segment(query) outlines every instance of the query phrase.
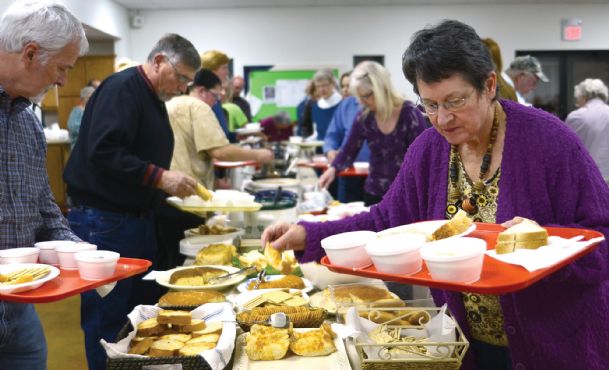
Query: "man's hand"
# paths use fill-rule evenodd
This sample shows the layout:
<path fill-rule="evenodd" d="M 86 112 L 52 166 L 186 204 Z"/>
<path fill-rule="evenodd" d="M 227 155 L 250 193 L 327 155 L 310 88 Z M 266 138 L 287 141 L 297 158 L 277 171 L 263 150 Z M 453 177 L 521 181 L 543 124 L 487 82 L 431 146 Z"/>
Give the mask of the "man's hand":
<path fill-rule="evenodd" d="M 272 151 L 267 149 L 257 149 L 255 155 L 256 153 L 256 160 L 261 163 L 268 163 L 273 161 L 274 160 L 274 156 Z"/>
<path fill-rule="evenodd" d="M 187 196 L 195 194 L 195 191 L 197 183 L 194 179 L 178 171 L 173 171 L 167 170 L 164 171 L 158 184 L 158 188 L 159 188 L 169 194 L 183 198 Z"/>

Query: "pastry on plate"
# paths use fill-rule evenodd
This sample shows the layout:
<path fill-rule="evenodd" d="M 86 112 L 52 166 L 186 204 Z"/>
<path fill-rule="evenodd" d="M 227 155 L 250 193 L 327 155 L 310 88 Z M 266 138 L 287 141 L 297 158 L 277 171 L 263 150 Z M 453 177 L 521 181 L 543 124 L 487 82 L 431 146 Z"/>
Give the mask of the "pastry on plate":
<path fill-rule="evenodd" d="M 283 277 L 275 280 L 265 281 L 259 284 L 256 289 L 268 289 L 279 288 L 300 289 L 304 289 L 305 287 L 304 281 L 299 277 L 294 275 L 287 275 Z M 256 285 L 257 281 L 253 279 L 248 282 L 247 289 L 252 291 Z"/>
<path fill-rule="evenodd" d="M 336 335 L 332 330 L 329 324 L 325 323 L 318 329 L 302 332 L 293 331 L 290 344 L 290 350 L 294 353 L 301 356 L 324 356 L 332 353 L 337 350 L 334 342 L 334 338 Z"/>
<path fill-rule="evenodd" d="M 282 329 L 256 324 L 251 327 L 250 333 L 246 336 L 246 353 L 250 360 L 278 360 L 284 358 L 290 346 L 290 334 L 291 328 L 286 329 Z"/>
<path fill-rule="evenodd" d="M 169 292 L 165 294 L 159 299 L 158 304 L 160 307 L 183 306 L 199 306 L 206 303 L 211 303 L 224 302 L 225 298 L 224 294 L 211 290 L 205 291 L 181 291 Z"/>

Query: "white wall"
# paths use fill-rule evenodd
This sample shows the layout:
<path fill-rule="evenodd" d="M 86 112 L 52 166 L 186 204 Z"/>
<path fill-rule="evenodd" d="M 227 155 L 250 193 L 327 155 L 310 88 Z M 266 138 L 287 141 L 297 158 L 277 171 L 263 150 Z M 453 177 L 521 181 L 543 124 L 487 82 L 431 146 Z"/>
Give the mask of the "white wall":
<path fill-rule="evenodd" d="M 128 13 L 126 9 L 110 0 L 63 0 L 62 2 L 84 23 L 120 39 L 114 44 L 114 50 L 117 55 L 131 55 L 129 36 L 129 22 Z M 0 13 L 3 13 L 6 9 L 13 1 L 11 0 L 0 0 Z"/>
<path fill-rule="evenodd" d="M 132 59 L 143 62 L 154 43 L 166 32 L 176 32 L 189 39 L 201 51 L 217 48 L 234 58 L 235 73 L 241 74 L 243 65 L 273 64 L 278 65 L 307 65 L 338 64 L 347 69 L 351 68 L 353 54 L 385 54 L 385 64 L 398 88 L 412 98 L 411 87 L 401 74 L 401 57 L 414 31 L 444 18 L 454 18 L 472 25 L 482 37 L 493 37 L 502 48 L 504 66 L 509 64 L 516 50 L 591 49 L 609 49 L 609 4 L 603 5 L 473 5 L 354 7 L 227 9 L 196 9 L 168 11 L 141 11 L 144 21 L 143 27 L 130 33 Z M 580 42 L 564 42 L 560 40 L 560 23 L 562 18 L 579 18 L 583 20 L 583 36 Z"/>

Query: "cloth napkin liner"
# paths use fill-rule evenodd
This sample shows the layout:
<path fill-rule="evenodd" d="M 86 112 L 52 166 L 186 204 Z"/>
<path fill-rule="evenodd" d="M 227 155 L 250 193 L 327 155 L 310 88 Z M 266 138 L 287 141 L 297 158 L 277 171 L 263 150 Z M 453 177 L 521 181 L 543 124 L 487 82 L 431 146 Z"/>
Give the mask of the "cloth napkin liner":
<path fill-rule="evenodd" d="M 583 236 L 567 239 L 557 236 L 550 236 L 548 239 L 548 245 L 535 249 L 518 249 L 514 252 L 505 254 L 497 254 L 495 250 L 489 250 L 485 253 L 489 256 L 506 263 L 522 266 L 530 272 L 549 267 L 572 256 L 591 245 L 603 241 L 605 237 L 598 237 L 582 242 Z"/>
<path fill-rule="evenodd" d="M 203 319 L 207 323 L 216 322 L 218 321 L 223 322 L 223 329 L 216 348 L 204 351 L 199 354 L 205 359 L 210 366 L 212 370 L 219 370 L 224 369 L 230 360 L 234 349 L 236 334 L 236 326 L 235 322 L 236 318 L 230 303 L 226 302 L 220 303 L 210 303 L 202 305 L 191 312 L 193 318 L 198 319 Z M 102 339 L 99 341 L 106 351 L 109 358 L 135 358 L 144 359 L 150 357 L 140 355 L 128 354 L 129 344 L 136 334 L 136 330 L 133 330 L 123 339 L 116 343 L 109 343 Z M 156 317 L 161 309 L 160 307 L 147 305 L 137 305 L 134 310 L 127 315 L 133 327 L 136 328 L 138 324 L 150 318 Z"/>

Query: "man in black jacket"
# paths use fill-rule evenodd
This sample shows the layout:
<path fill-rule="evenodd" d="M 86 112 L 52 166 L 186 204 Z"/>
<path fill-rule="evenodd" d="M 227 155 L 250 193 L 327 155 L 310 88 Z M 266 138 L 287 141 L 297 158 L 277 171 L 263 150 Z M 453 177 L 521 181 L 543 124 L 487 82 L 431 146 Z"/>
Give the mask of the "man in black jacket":
<path fill-rule="evenodd" d="M 160 39 L 149 55 L 145 64 L 112 74 L 98 87 L 86 106 L 78 139 L 64 173 L 64 177 L 74 206 L 67 215 L 70 226 L 80 238 L 97 245 L 98 249 L 115 251 L 126 257 L 153 260 L 156 250 L 155 223 L 152 211 L 168 194 L 182 197 L 194 194 L 196 180 L 182 173 L 168 170 L 172 157 L 174 142 L 165 102 L 186 91 L 201 63 L 198 52 L 189 41 L 176 34 L 169 34 Z M 89 369 L 105 369 L 105 354 L 99 343 L 100 339 L 114 341 L 118 332 L 126 321 L 127 315 L 137 304 L 154 304 L 159 295 L 155 283 L 141 281 L 141 275 L 118 282 L 110 294 L 102 298 L 94 291 L 81 294 L 81 325 L 85 333 L 85 343 Z"/>

